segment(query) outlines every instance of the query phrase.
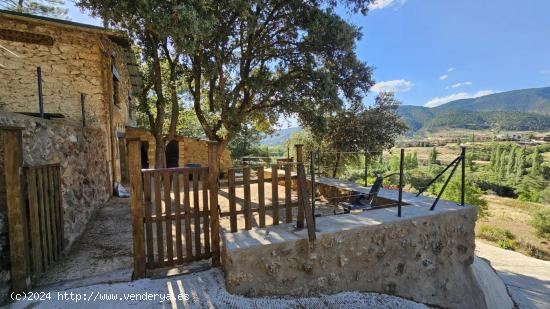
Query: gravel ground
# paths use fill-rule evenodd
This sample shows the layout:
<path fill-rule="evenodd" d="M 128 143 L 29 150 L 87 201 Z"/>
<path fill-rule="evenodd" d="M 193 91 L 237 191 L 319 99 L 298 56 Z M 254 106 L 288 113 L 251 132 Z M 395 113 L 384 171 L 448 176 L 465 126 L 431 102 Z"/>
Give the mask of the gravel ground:
<path fill-rule="evenodd" d="M 222 270 L 217 267 L 206 271 L 156 280 L 145 279 L 127 283 L 103 284 L 66 290 L 61 292 L 51 291 L 51 300 L 40 301 L 19 301 L 11 304 L 8 308 L 101 308 L 263 308 L 388 308 L 429 308 L 422 304 L 392 296 L 373 293 L 345 292 L 333 295 L 324 295 L 319 297 L 299 298 L 250 298 L 229 294 L 225 289 Z M 145 298 L 145 293 L 149 293 L 150 300 L 134 300 L 124 299 L 131 296 Z M 58 300 L 59 294 L 69 297 L 73 296 L 73 300 Z M 116 300 L 100 300 L 107 297 L 116 297 Z M 188 300 L 184 300 L 185 293 L 189 296 Z M 81 298 L 77 303 L 77 296 Z M 167 295 L 172 295 L 170 300 Z M 157 300 L 152 300 L 154 295 Z"/>

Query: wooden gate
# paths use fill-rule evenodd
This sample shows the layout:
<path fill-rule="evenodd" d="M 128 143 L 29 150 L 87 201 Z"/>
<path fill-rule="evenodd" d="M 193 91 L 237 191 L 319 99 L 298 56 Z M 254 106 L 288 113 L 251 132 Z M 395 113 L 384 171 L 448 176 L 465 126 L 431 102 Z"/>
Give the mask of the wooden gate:
<path fill-rule="evenodd" d="M 61 192 L 60 165 L 56 164 L 23 167 L 22 128 L 14 127 L 0 127 L 2 146 L 4 151 L 3 174 L 3 183 L 5 187 L 5 200 L 7 209 L 9 233 L 12 291 L 19 293 L 30 290 L 32 278 L 47 270 L 50 265 L 59 258 L 64 246 L 63 225 L 64 224 Z"/>
<path fill-rule="evenodd" d="M 213 266 L 219 266 L 220 260 L 219 227 L 217 194 L 217 176 L 218 170 L 216 162 L 217 144 L 213 143 L 209 144 L 209 167 L 166 168 L 160 169 L 141 169 L 140 144 L 139 139 L 128 139 L 128 148 L 130 175 L 131 202 L 133 221 L 134 255 L 134 277 L 139 278 L 146 275 L 147 270 L 178 265 L 194 261 L 211 258 Z"/>
<path fill-rule="evenodd" d="M 51 164 L 47 165 L 35 166 L 25 168 L 27 194 L 29 235 L 31 251 L 31 267 L 33 276 L 38 275 L 46 270 L 52 263 L 58 259 L 64 247 L 63 224 L 63 212 L 61 199 L 60 170 L 60 164 Z"/>

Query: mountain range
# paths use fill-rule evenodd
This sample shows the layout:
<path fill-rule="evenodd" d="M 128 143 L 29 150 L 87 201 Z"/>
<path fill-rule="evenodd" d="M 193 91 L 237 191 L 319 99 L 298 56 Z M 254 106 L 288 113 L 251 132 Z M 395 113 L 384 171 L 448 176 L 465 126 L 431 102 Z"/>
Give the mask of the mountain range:
<path fill-rule="evenodd" d="M 430 108 L 421 106 L 404 105 L 400 106 L 398 112 L 403 118 L 409 127 L 409 133 L 414 133 L 420 131 L 428 131 L 447 128 L 480 129 L 494 129 L 514 131 L 532 130 L 539 131 L 550 129 L 550 87 L 541 88 L 523 89 L 497 93 L 476 98 L 456 100 L 439 106 Z"/>
<path fill-rule="evenodd" d="M 408 105 L 401 105 L 397 111 L 409 127 L 409 135 L 425 131 L 433 131 L 441 129 L 471 129 L 478 130 L 493 129 L 511 131 L 542 131 L 550 129 L 550 87 L 523 89 L 497 93 L 475 98 L 455 100 L 436 107 L 428 107 Z M 293 133 L 302 130 L 298 127 L 276 131 L 273 135 L 265 137 L 260 143 L 264 146 L 273 146 L 282 144 L 288 140 Z"/>

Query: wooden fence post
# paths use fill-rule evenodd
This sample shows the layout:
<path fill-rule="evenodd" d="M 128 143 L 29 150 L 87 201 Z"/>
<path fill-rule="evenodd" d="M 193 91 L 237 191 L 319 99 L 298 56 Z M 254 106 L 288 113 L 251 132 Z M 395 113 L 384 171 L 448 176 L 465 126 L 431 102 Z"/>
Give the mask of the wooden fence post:
<path fill-rule="evenodd" d="M 4 154 L 4 179 L 6 194 L 6 201 L 8 221 L 11 265 L 11 279 L 12 291 L 17 293 L 26 292 L 30 287 L 29 254 L 26 215 L 23 196 L 22 177 L 23 154 L 22 145 L 22 128 L 16 127 L 1 127 L 0 132 L 2 135 Z"/>
<path fill-rule="evenodd" d="M 208 146 L 209 185 L 210 209 L 211 244 L 212 256 L 212 266 L 221 266 L 220 255 L 220 237 L 219 233 L 218 202 L 218 151 L 219 144 L 214 141 L 209 141 Z"/>
<path fill-rule="evenodd" d="M 309 205 L 305 205 L 301 202 L 303 202 L 303 198 L 301 197 L 302 191 L 298 189 L 298 201 L 299 199 L 298 206 L 297 223 L 296 225 L 297 229 L 303 229 L 304 227 L 304 209 L 305 207 L 309 207 Z M 303 165 L 303 145 L 301 144 L 297 144 L 295 145 L 296 151 L 296 158 L 297 166 L 299 165 Z"/>
<path fill-rule="evenodd" d="M 141 143 L 139 138 L 127 138 L 128 164 L 130 180 L 131 208 L 132 214 L 133 236 L 134 271 L 134 279 L 145 277 L 145 268 L 146 264 L 145 255 L 144 220 L 142 196 L 143 192 L 142 188 L 141 169 Z"/>

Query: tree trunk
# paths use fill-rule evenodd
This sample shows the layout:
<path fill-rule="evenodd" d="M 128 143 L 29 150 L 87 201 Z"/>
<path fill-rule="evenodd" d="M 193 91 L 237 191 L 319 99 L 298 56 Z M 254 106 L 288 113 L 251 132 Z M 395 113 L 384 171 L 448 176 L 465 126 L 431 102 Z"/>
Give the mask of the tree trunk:
<path fill-rule="evenodd" d="M 339 166 L 340 161 L 340 157 L 341 155 L 339 151 L 336 156 L 336 160 L 334 165 L 332 178 L 336 178 Z"/>
<path fill-rule="evenodd" d="M 165 153 L 165 144 L 164 140 L 162 136 L 156 135 L 154 135 L 155 141 L 155 168 L 163 168 L 166 166 Z"/>

